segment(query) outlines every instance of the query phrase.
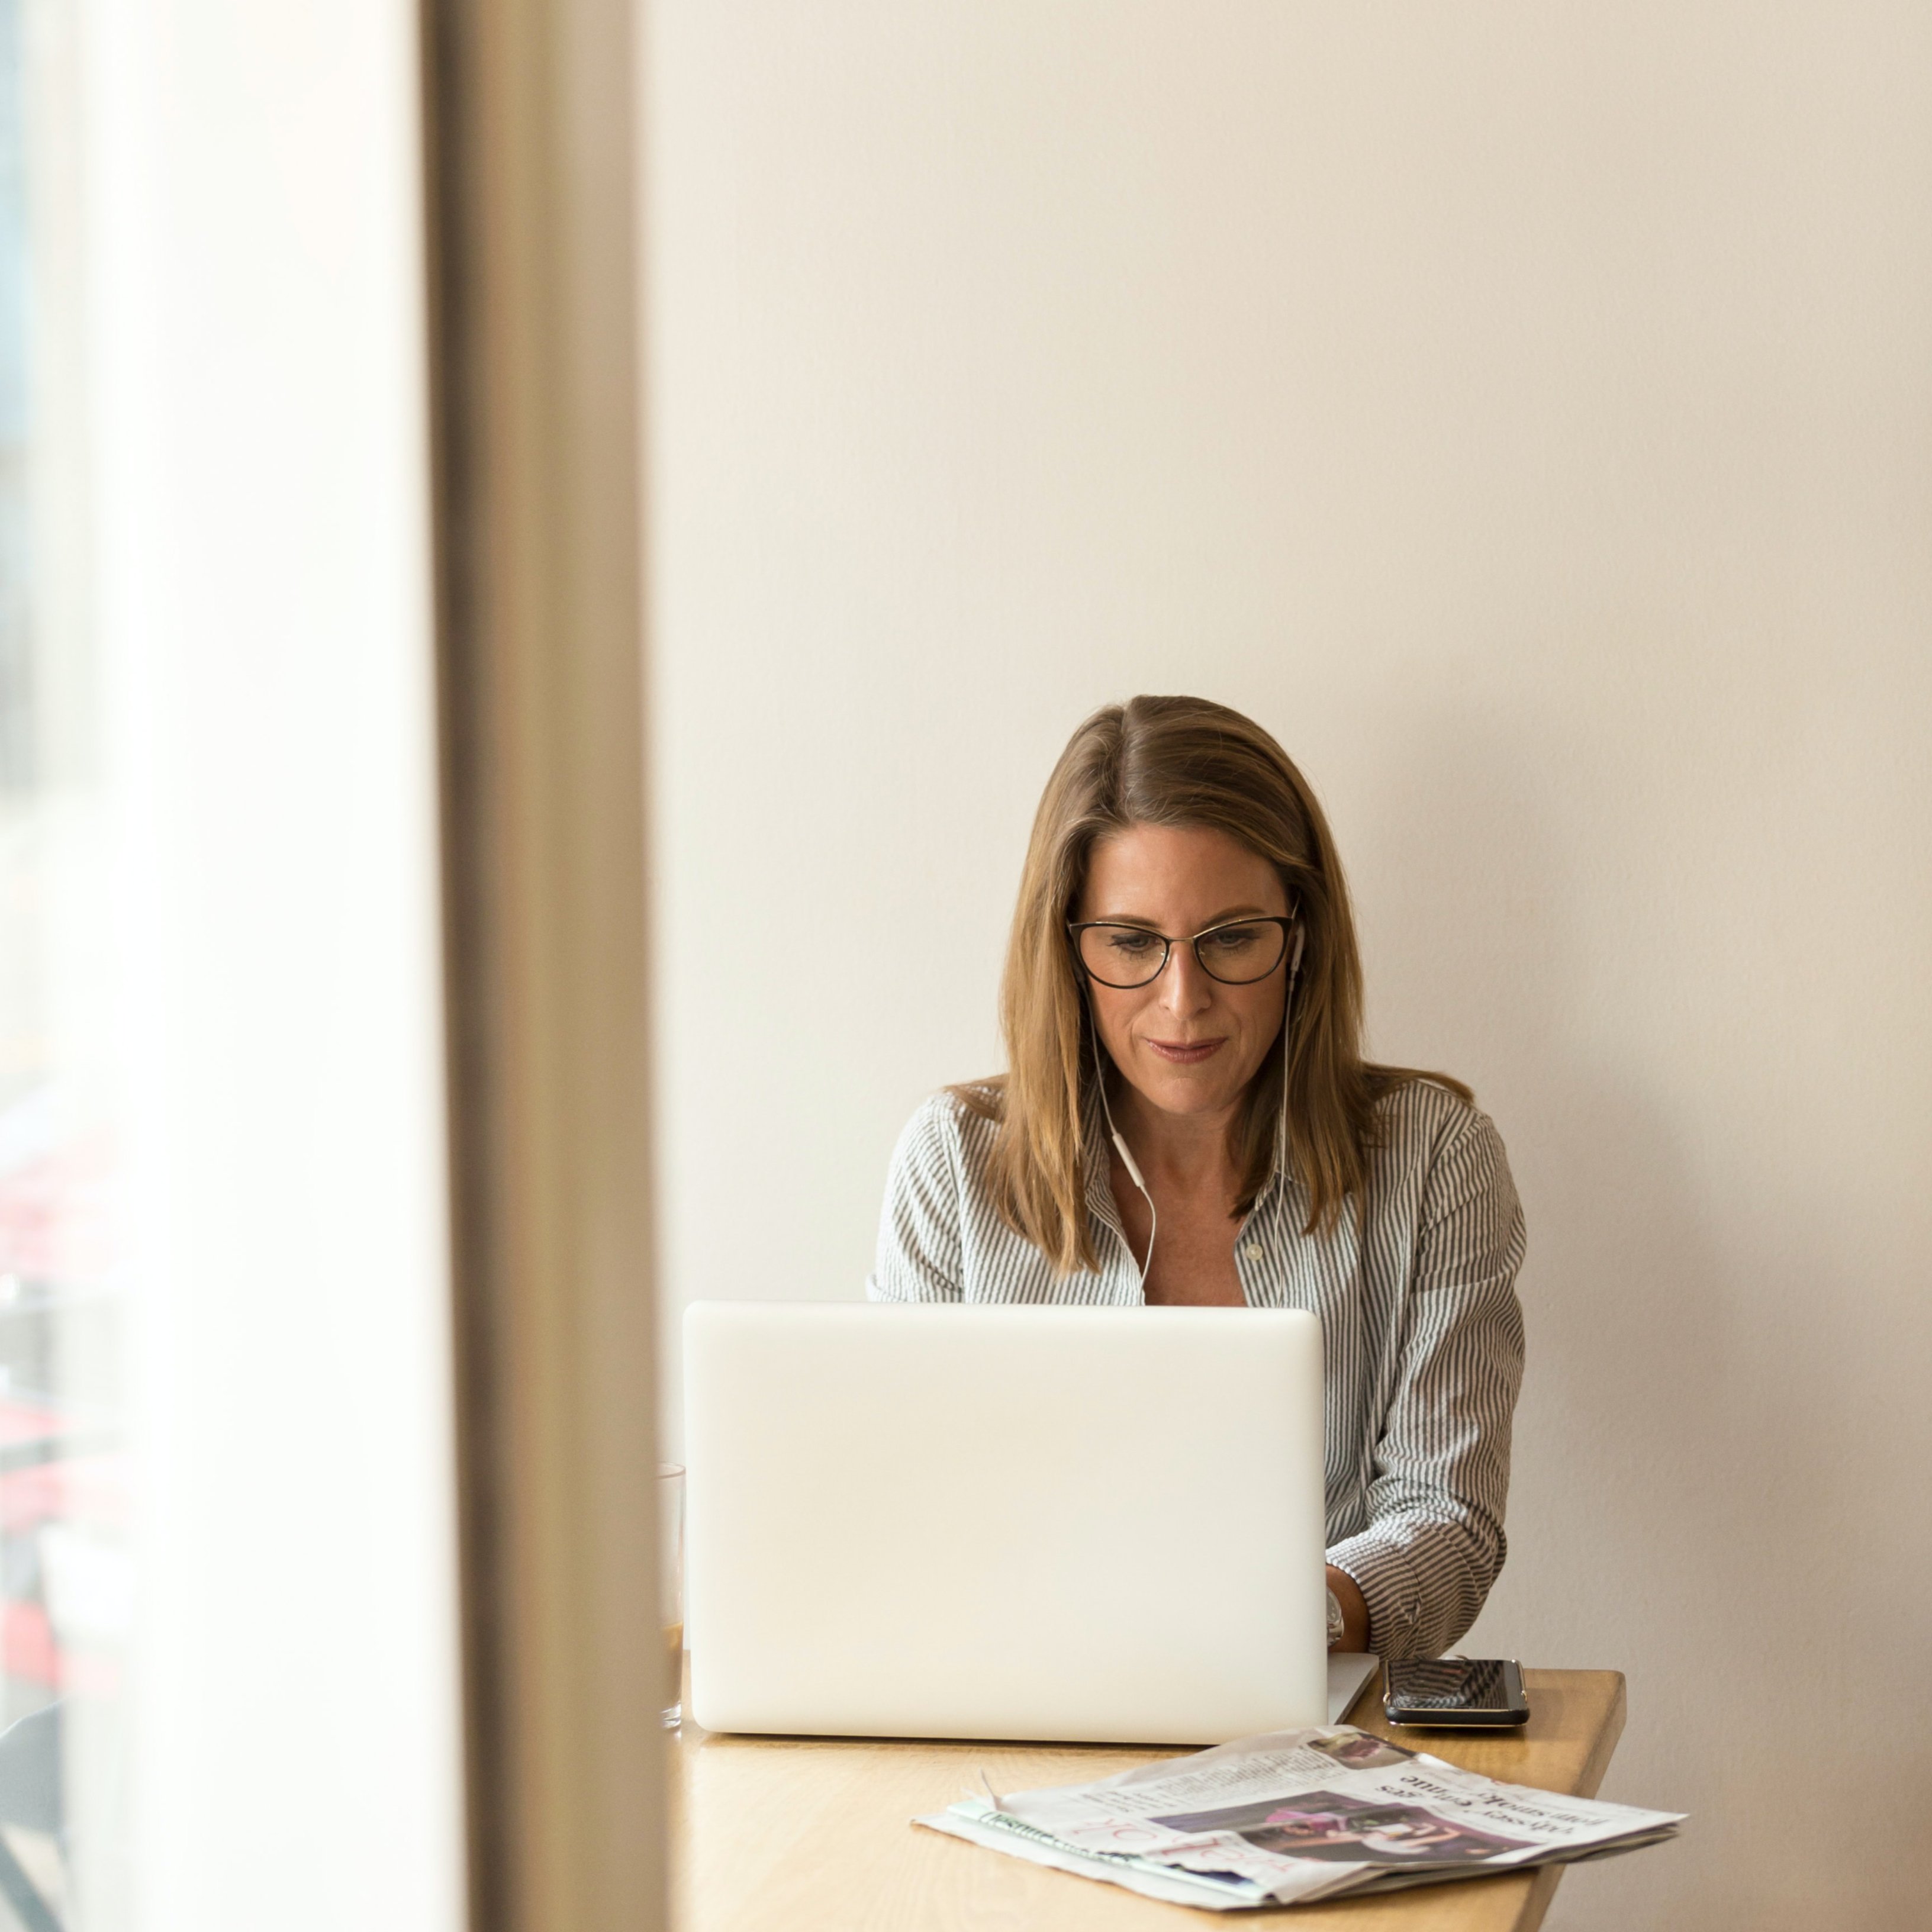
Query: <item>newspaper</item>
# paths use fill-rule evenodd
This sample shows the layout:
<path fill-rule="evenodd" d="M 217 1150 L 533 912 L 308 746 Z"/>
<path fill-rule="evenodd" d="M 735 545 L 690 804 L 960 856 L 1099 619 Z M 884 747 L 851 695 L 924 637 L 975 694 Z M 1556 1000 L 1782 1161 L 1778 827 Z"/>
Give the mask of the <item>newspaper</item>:
<path fill-rule="evenodd" d="M 1166 1901 L 1224 1910 L 1304 1902 L 1610 1855 L 1671 1837 L 1685 1814 L 1646 1810 L 1499 1783 L 1349 1726 L 1275 1732 L 1239 1740 L 1185 1757 L 1137 1767 L 1096 1784 L 968 1798 L 914 1822 L 1047 1866 L 1108 1881 Z"/>

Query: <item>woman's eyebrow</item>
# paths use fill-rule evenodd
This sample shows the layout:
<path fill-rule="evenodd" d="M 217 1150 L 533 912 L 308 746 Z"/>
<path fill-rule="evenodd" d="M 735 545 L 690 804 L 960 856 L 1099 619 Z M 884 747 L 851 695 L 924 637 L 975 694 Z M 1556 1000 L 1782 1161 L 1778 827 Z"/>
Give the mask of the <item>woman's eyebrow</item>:
<path fill-rule="evenodd" d="M 1280 918 L 1288 916 L 1285 914 L 1274 914 L 1256 905 L 1244 905 L 1227 909 L 1214 915 L 1197 930 L 1204 932 L 1217 925 L 1247 918 Z M 1162 930 L 1158 922 L 1148 916 L 1132 913 L 1101 914 L 1087 923 L 1106 923 L 1132 926 L 1159 933 Z"/>

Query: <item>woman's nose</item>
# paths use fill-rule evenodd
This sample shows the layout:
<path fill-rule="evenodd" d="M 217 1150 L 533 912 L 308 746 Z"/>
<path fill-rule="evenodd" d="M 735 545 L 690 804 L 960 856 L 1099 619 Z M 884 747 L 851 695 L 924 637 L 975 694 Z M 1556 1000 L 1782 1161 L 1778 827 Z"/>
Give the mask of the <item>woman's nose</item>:
<path fill-rule="evenodd" d="M 1160 990 L 1160 1004 L 1177 1015 L 1198 1012 L 1213 1000 L 1213 981 L 1204 971 L 1191 944 L 1178 944 L 1172 946 Z"/>

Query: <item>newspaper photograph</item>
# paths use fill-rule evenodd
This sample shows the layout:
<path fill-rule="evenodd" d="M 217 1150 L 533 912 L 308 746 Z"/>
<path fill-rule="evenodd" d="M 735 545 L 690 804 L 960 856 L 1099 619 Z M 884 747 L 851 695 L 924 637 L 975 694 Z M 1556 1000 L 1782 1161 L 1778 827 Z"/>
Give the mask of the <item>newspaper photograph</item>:
<path fill-rule="evenodd" d="M 1298 1903 L 1610 1855 L 1672 1836 L 1684 1814 L 1646 1810 L 1497 1782 L 1350 1726 L 1267 1734 L 1126 1772 L 1098 1783 L 1003 1796 L 988 1790 L 914 1822 L 1042 1864 L 1108 1881 L 1169 1901 L 1226 1910 Z"/>

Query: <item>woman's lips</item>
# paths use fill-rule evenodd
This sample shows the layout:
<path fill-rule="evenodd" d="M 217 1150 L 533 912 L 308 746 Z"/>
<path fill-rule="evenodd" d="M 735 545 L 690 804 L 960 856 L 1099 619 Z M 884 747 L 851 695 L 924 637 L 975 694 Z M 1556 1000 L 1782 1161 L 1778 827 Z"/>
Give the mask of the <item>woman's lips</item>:
<path fill-rule="evenodd" d="M 1211 1058 L 1225 1043 L 1225 1037 L 1198 1042 L 1166 1041 L 1148 1040 L 1144 1042 L 1149 1050 L 1158 1057 L 1174 1064 L 1190 1065 L 1200 1064 Z"/>

